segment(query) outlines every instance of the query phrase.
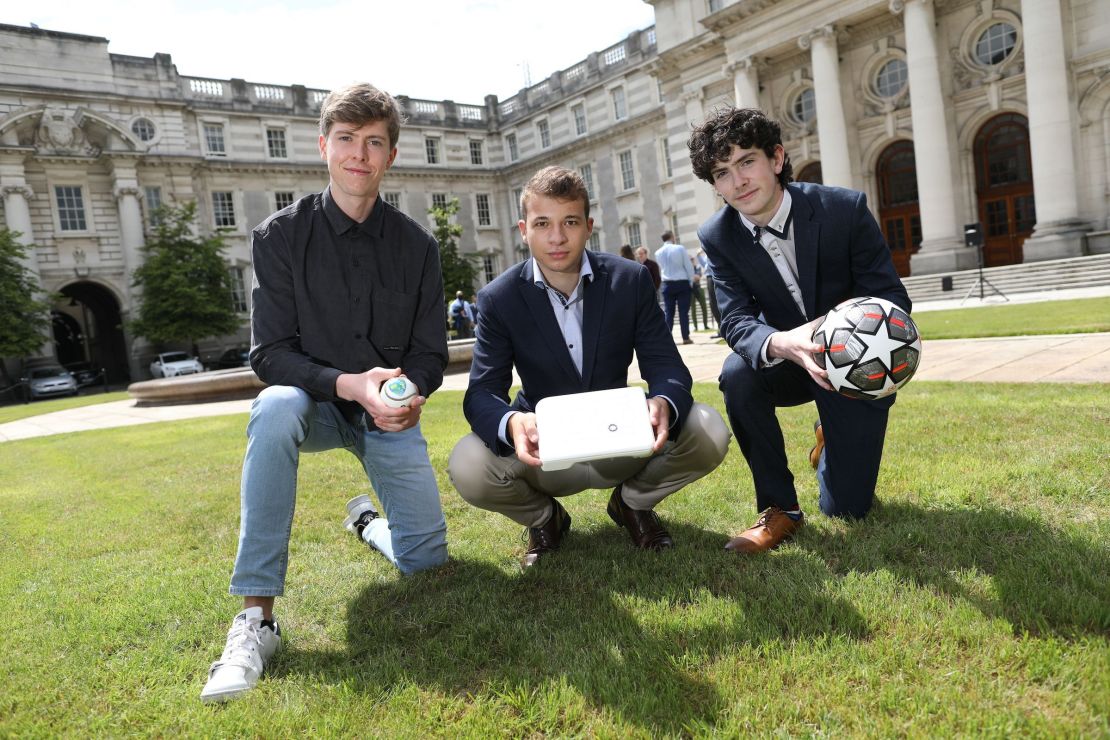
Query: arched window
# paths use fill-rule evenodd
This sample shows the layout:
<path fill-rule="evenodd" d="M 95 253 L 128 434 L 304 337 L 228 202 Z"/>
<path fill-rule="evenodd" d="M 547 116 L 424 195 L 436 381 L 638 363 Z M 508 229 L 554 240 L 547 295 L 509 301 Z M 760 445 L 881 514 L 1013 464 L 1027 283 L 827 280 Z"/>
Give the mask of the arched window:
<path fill-rule="evenodd" d="M 1019 114 L 1007 113 L 991 118 L 980 130 L 975 139 L 974 148 L 978 210 L 984 236 L 983 253 L 984 266 L 992 266 L 1023 262 L 1022 243 L 1032 232 L 1036 221 L 1027 118 Z"/>
<path fill-rule="evenodd" d="M 911 141 L 898 141 L 888 146 L 879 156 L 876 167 L 876 173 L 879 190 L 879 218 L 885 238 L 891 250 L 892 258 L 899 275 L 906 276 L 910 274 L 910 256 L 919 250 L 922 237 L 914 149 Z"/>
<path fill-rule="evenodd" d="M 801 169 L 794 179 L 798 182 L 805 182 L 817 184 L 822 184 L 822 171 L 820 161 L 816 161 L 808 164 Z"/>

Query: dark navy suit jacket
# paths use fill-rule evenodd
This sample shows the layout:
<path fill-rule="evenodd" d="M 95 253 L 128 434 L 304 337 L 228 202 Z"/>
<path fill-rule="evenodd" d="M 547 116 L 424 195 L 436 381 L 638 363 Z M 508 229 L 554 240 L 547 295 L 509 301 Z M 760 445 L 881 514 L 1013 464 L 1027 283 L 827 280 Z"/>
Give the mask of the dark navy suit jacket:
<path fill-rule="evenodd" d="M 535 285 L 531 259 L 511 267 L 478 293 L 478 321 L 469 384 L 464 400 L 464 413 L 473 430 L 490 449 L 503 456 L 515 451 L 497 438 L 500 421 L 510 409 L 531 413 L 540 400 L 548 396 L 626 387 L 628 370 L 635 350 L 642 378 L 648 383 L 648 396 L 664 395 L 673 402 L 679 415 L 670 432 L 674 439 L 692 405 L 691 377 L 678 352 L 655 297 L 655 289 L 647 269 L 637 262 L 614 255 L 585 251 L 594 275 L 584 289 L 583 324 L 583 367 L 581 375 L 577 371 L 562 336 L 546 291 Z M 510 405 L 508 395 L 514 363 L 523 386 Z"/>
<path fill-rule="evenodd" d="M 800 287 L 806 312 L 802 315 L 769 255 L 742 223 L 736 210 L 727 205 L 716 213 L 698 230 L 698 237 L 711 264 L 721 317 L 720 330 L 729 345 L 753 368 L 759 367 L 760 351 L 767 337 L 774 332 L 789 330 L 818 317 L 849 298 L 873 296 L 887 299 L 909 311 L 912 305 L 893 265 L 889 250 L 862 192 L 808 183 L 787 185 L 792 198 L 792 216 Z"/>

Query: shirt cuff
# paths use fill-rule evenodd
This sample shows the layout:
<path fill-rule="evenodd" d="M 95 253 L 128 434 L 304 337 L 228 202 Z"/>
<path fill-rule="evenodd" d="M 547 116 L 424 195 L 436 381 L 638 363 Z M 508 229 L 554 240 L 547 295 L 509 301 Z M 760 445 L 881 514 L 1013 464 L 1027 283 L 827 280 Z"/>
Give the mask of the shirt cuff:
<path fill-rule="evenodd" d="M 678 421 L 678 412 L 677 407 L 673 401 L 667 396 L 660 394 L 658 397 L 662 398 L 668 402 L 671 410 L 671 421 L 667 429 L 673 428 Z"/>
<path fill-rule="evenodd" d="M 507 425 L 510 417 L 519 412 L 515 410 L 509 410 L 502 418 L 499 424 L 498 431 L 498 438 L 505 444 L 510 447 L 514 446 L 513 442 L 508 439 L 507 434 Z"/>
<path fill-rule="evenodd" d="M 777 358 L 773 359 L 769 358 L 767 353 L 769 345 L 770 339 L 772 335 L 768 335 L 761 348 L 760 353 L 760 367 L 770 367 L 782 363 L 785 358 Z"/>

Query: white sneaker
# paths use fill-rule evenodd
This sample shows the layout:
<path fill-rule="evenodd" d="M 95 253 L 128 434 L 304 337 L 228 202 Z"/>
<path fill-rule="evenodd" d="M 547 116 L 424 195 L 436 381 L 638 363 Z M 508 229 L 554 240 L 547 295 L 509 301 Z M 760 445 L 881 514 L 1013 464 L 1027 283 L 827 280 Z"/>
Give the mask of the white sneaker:
<path fill-rule="evenodd" d="M 361 539 L 363 531 L 370 522 L 378 518 L 379 514 L 367 494 L 361 494 L 349 500 L 346 505 L 348 514 L 343 524 L 345 528 L 353 533 Z"/>
<path fill-rule="evenodd" d="M 234 618 L 221 659 L 212 664 L 207 682 L 201 693 L 202 702 L 219 702 L 234 698 L 254 688 L 263 673 L 266 664 L 281 645 L 280 628 L 277 623 L 262 625 L 262 607 L 250 607 L 242 611 Z"/>

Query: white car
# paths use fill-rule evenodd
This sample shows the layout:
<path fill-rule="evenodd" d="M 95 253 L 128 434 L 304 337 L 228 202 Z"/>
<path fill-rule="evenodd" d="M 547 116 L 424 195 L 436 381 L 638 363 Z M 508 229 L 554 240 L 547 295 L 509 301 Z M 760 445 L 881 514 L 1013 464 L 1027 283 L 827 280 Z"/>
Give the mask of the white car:
<path fill-rule="evenodd" d="M 184 352 L 168 352 L 159 354 L 149 367 L 152 376 L 156 378 L 166 378 L 203 372 L 204 368 L 197 358 L 190 356 Z"/>

